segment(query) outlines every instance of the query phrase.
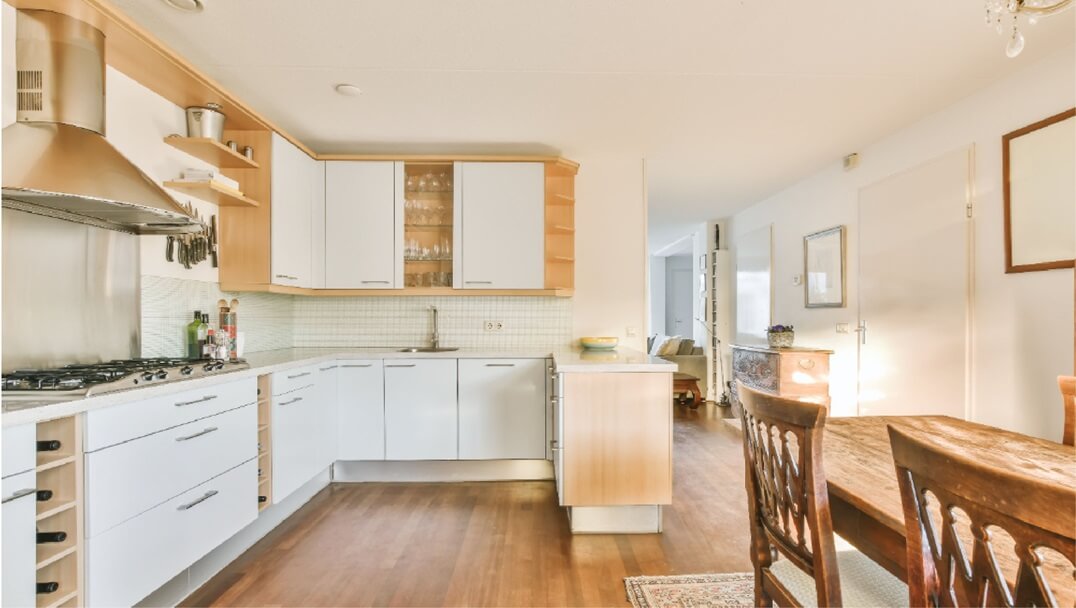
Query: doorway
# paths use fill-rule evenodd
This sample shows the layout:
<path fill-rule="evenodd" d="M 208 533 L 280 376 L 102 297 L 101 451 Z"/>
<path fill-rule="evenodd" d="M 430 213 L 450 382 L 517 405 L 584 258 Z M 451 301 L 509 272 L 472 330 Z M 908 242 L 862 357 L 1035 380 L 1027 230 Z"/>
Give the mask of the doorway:
<path fill-rule="evenodd" d="M 665 310 L 665 333 L 672 336 L 693 337 L 693 276 L 692 259 L 690 255 L 673 255 L 665 258 L 666 269 Z"/>

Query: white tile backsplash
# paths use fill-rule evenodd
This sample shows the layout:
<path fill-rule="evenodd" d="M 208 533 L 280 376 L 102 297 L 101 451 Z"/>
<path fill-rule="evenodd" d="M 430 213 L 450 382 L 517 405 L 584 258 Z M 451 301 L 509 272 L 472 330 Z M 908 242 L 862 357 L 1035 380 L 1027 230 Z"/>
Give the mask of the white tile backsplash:
<path fill-rule="evenodd" d="M 245 334 L 246 352 L 295 347 L 355 347 L 422 346 L 428 343 L 432 327 L 429 306 L 438 306 L 441 345 L 469 348 L 551 348 L 567 346 L 572 342 L 572 303 L 570 299 L 549 297 L 468 296 L 464 297 L 316 297 L 221 292 L 217 283 L 143 275 L 142 280 L 142 356 L 183 356 L 185 343 L 184 328 L 191 320 L 194 309 L 215 315 L 217 300 L 239 298 L 239 329 Z M 485 331 L 486 321 L 503 323 L 501 331 Z"/>

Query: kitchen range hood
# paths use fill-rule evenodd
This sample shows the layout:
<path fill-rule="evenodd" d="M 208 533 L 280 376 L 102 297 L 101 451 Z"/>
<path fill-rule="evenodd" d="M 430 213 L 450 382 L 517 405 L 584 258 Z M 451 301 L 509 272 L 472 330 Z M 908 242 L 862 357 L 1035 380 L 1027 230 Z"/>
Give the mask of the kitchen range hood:
<path fill-rule="evenodd" d="M 59 13 L 37 10 L 18 11 L 16 42 L 17 82 L 17 122 L 3 129 L 2 199 L 5 207 L 137 234 L 171 234 L 200 231 L 204 225 L 191 217 L 166 191 L 123 156 L 104 138 L 105 92 L 104 34 L 93 26 Z"/>

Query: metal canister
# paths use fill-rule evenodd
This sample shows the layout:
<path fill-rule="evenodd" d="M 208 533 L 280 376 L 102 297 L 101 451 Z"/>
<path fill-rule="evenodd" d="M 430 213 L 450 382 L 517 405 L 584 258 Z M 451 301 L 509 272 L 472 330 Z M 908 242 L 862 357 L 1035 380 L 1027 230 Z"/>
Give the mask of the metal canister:
<path fill-rule="evenodd" d="M 245 146 L 243 149 L 243 155 L 247 158 L 253 160 L 254 156 L 254 149 L 250 146 Z"/>
<path fill-rule="evenodd" d="M 233 140 L 229 140 L 227 143 L 227 147 L 234 152 L 238 152 L 238 144 L 237 142 Z"/>
<path fill-rule="evenodd" d="M 223 135 L 225 116 L 221 111 L 221 105 L 214 103 L 208 103 L 203 107 L 195 106 L 186 108 L 186 113 L 188 136 L 194 138 L 209 138 L 219 141 L 223 141 Z"/>

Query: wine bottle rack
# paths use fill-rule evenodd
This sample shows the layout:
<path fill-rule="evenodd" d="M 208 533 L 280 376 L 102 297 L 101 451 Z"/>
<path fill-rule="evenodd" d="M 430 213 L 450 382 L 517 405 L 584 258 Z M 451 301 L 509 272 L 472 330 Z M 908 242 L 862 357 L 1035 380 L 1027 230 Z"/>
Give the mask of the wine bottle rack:
<path fill-rule="evenodd" d="M 271 403 L 271 374 L 265 374 L 258 377 L 258 466 L 258 496 L 265 496 L 267 500 L 258 502 L 259 512 L 272 504 L 272 457 L 271 450 L 272 446 Z"/>
<path fill-rule="evenodd" d="M 60 441 L 60 449 L 37 452 L 36 483 L 38 490 L 52 490 L 52 496 L 47 501 L 37 501 L 37 529 L 42 532 L 66 531 L 67 537 L 63 542 L 41 543 L 37 545 L 37 583 L 54 582 L 59 584 L 55 592 L 37 595 L 37 608 L 55 608 L 83 605 L 84 533 L 82 498 L 83 461 L 81 423 L 80 416 L 70 416 L 37 424 L 37 441 Z"/>

